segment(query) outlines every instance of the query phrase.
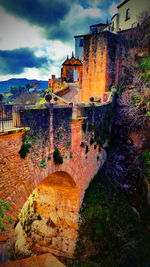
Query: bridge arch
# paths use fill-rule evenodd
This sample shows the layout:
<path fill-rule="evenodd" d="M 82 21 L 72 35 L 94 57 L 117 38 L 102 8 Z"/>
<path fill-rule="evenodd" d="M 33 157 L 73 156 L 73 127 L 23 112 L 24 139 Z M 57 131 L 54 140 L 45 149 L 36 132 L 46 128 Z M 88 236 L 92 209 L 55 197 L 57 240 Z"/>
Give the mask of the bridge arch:
<path fill-rule="evenodd" d="M 18 223 L 15 228 L 16 236 L 16 242 L 15 247 L 18 254 L 27 256 L 33 253 L 42 252 L 50 252 L 56 255 L 60 255 L 70 257 L 72 256 L 74 251 L 77 235 L 78 224 L 79 196 L 79 191 L 78 187 L 72 177 L 67 173 L 62 171 L 58 171 L 51 174 L 41 181 L 33 191 L 23 206 L 21 211 L 18 217 L 19 219 Z"/>

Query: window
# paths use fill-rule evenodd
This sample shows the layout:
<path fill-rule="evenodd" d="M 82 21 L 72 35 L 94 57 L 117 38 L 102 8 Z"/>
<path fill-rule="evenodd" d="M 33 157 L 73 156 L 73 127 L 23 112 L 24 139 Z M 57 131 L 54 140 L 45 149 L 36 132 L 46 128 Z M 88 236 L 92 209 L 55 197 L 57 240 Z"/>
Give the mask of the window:
<path fill-rule="evenodd" d="M 129 19 L 130 19 L 130 9 L 129 8 L 126 10 L 125 21 Z"/>
<path fill-rule="evenodd" d="M 80 39 L 80 41 L 79 46 L 82 47 L 83 47 L 84 41 L 84 39 Z"/>
<path fill-rule="evenodd" d="M 137 22 L 136 22 L 132 24 L 132 28 L 133 28 L 137 27 Z"/>
<path fill-rule="evenodd" d="M 91 27 L 91 29 L 90 29 L 92 34 L 97 34 L 98 30 L 97 32 L 97 27 Z"/>
<path fill-rule="evenodd" d="M 114 31 L 114 22 L 112 22 L 111 31 Z"/>

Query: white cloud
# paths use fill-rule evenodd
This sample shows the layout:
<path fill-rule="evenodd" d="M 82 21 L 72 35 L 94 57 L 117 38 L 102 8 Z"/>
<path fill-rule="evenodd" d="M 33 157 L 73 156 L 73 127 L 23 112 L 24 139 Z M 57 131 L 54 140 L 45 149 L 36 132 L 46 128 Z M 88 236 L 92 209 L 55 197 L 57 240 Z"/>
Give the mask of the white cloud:
<path fill-rule="evenodd" d="M 90 1 L 93 3 L 92 7 L 87 9 L 78 4 L 74 3 L 68 15 L 61 21 L 60 25 L 60 29 L 64 29 L 69 32 L 72 37 L 69 42 L 64 42 L 60 40 L 49 40 L 45 39 L 43 33 L 43 29 L 39 27 L 30 25 L 30 24 L 24 21 L 6 13 L 1 7 L 0 10 L 0 21 L 1 25 L 0 30 L 0 50 L 10 50 L 18 48 L 29 47 L 35 48 L 35 55 L 38 57 L 45 56 L 49 59 L 47 67 L 38 69 L 34 68 L 26 68 L 24 72 L 18 75 L 6 75 L 4 76 L 0 75 L 0 80 L 6 80 L 12 78 L 23 78 L 25 77 L 31 79 L 35 78 L 36 79 L 47 80 L 50 78 L 51 74 L 55 74 L 57 77 L 60 76 L 61 64 L 67 55 L 71 56 L 71 53 L 74 49 L 74 40 L 73 36 L 77 34 L 81 34 L 89 32 L 89 25 L 95 21 L 99 22 L 105 18 L 105 12 L 95 6 L 100 0 Z"/>
<path fill-rule="evenodd" d="M 101 5 L 105 0 L 87 0 L 88 3 L 93 6 Z"/>
<path fill-rule="evenodd" d="M 117 5 L 118 7 L 118 3 L 114 2 L 113 1 L 108 10 L 108 11 L 111 16 L 112 16 L 118 12 Z"/>
<path fill-rule="evenodd" d="M 20 74 L 14 75 L 13 74 L 13 78 L 25 77 L 31 79 L 36 78 L 34 79 L 39 79 L 46 80 L 53 74 L 60 76 L 61 63 L 60 65 L 57 61 L 63 60 L 67 55 L 71 55 L 71 53 L 74 47 L 70 44 L 64 43 L 58 40 L 53 41 L 49 40 L 45 40 L 42 36 L 41 29 L 35 26 L 31 26 L 23 21 L 19 20 L 12 16 L 7 14 L 4 10 L 0 8 L 0 14 L 1 18 L 0 19 L 1 23 L 0 32 L 0 50 L 12 50 L 17 48 L 30 47 L 37 49 L 36 50 L 34 55 L 38 57 L 45 56 L 49 59 L 49 69 L 42 69 L 44 68 L 38 69 L 34 68 L 30 69 L 31 68 L 26 68 L 24 72 Z M 12 78 L 12 75 L 0 75 L 0 80 L 6 80 Z M 50 59 L 54 61 L 53 66 L 50 62 Z"/>
<path fill-rule="evenodd" d="M 1 25 L 0 30 L 0 37 L 1 35 L 0 42 L 0 49 L 3 50 L 9 50 L 17 48 L 26 47 L 32 47 L 37 46 L 37 44 L 42 42 L 42 39 L 40 33 L 40 28 L 36 27 L 37 26 L 32 26 L 27 23 L 12 16 L 7 14 L 1 7 L 0 9 L 0 21 Z"/>
<path fill-rule="evenodd" d="M 89 32 L 89 27 L 91 24 L 97 23 L 101 21 L 105 18 L 106 14 L 100 9 L 96 7 L 92 7 L 87 9 L 83 8 L 82 6 L 78 4 L 74 4 L 70 12 L 61 23 L 60 26 L 63 30 L 65 27 L 66 31 L 70 32 L 70 35 L 74 36 L 75 35 L 84 34 Z"/>

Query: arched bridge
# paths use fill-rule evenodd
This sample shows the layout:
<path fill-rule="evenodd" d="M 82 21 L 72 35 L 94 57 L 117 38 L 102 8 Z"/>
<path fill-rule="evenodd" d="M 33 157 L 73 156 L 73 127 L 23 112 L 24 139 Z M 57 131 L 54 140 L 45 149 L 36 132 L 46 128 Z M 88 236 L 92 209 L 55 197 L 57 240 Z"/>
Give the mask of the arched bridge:
<path fill-rule="evenodd" d="M 109 125 L 112 113 L 113 101 L 109 103 L 97 106 L 91 105 L 84 106 L 80 105 L 75 107 L 69 106 L 62 106 L 50 104 L 48 108 L 40 109 L 28 109 L 20 111 L 20 119 L 24 126 L 30 127 L 30 131 L 13 132 L 6 134 L 0 136 L 0 165 L 1 172 L 0 189 L 0 198 L 10 203 L 11 207 L 9 214 L 15 221 L 19 218 L 16 224 L 16 250 L 18 253 L 28 255 L 32 253 L 43 252 L 50 252 L 59 255 L 71 257 L 74 251 L 77 236 L 78 222 L 78 214 L 84 195 L 85 191 L 91 180 L 103 164 L 106 158 L 106 153 L 104 147 L 109 134 L 110 129 Z"/>

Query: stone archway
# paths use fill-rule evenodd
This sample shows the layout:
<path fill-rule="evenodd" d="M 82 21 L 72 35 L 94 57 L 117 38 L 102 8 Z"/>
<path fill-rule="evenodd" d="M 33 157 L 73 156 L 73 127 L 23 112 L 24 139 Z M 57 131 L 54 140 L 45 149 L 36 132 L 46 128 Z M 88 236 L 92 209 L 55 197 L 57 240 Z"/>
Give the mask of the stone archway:
<path fill-rule="evenodd" d="M 59 171 L 50 175 L 43 180 L 33 191 L 24 205 L 19 215 L 19 221 L 17 225 L 15 230 L 16 234 L 16 252 L 24 256 L 34 253 L 50 252 L 56 255 L 70 257 L 72 256 L 74 251 L 76 242 L 78 225 L 79 196 L 78 188 L 75 183 L 72 177 L 68 174 L 64 172 Z"/>
<path fill-rule="evenodd" d="M 63 62 L 62 66 L 62 70 L 61 75 L 62 80 L 64 80 L 68 82 L 76 82 L 78 81 L 81 85 L 82 79 L 82 62 L 77 58 L 75 58 L 72 54 L 72 56 L 69 60 L 68 56 L 67 59 Z"/>

